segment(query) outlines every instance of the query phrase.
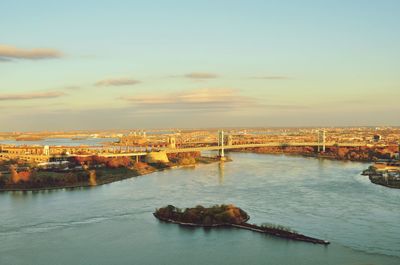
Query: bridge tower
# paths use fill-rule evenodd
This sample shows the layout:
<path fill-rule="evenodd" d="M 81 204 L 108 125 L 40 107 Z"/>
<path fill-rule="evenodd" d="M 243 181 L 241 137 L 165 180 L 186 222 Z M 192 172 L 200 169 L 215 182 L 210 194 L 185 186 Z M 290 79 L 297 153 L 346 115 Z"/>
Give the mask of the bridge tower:
<path fill-rule="evenodd" d="M 227 146 L 229 146 L 233 145 L 233 138 L 231 134 L 230 133 L 227 137 Z"/>
<path fill-rule="evenodd" d="M 219 130 L 218 140 L 218 144 L 221 148 L 219 150 L 219 156 L 221 160 L 225 160 L 224 147 L 224 142 L 225 138 L 224 136 L 224 132 L 222 129 L 220 132 Z"/>
<path fill-rule="evenodd" d="M 43 154 L 47 156 L 51 155 L 50 154 L 50 149 L 48 145 L 45 145 L 43 149 Z"/>
<path fill-rule="evenodd" d="M 318 137 L 317 135 L 318 139 L 317 139 L 318 141 L 318 152 L 325 152 L 326 132 L 324 129 L 322 130 L 318 130 Z"/>
<path fill-rule="evenodd" d="M 397 158 L 400 162 L 400 143 L 398 143 L 398 154 Z"/>
<path fill-rule="evenodd" d="M 175 136 L 169 136 L 167 142 L 167 147 L 171 149 L 176 149 L 176 140 Z"/>

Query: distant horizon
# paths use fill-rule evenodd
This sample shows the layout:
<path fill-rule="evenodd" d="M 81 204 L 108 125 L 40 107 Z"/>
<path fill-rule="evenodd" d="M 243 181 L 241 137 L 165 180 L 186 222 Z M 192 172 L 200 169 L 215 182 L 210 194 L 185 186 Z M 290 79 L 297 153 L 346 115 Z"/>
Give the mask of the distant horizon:
<path fill-rule="evenodd" d="M 155 128 L 119 128 L 97 129 L 78 129 L 56 130 L 42 130 L 20 131 L 17 130 L 13 131 L 0 131 L 0 133 L 49 133 L 72 132 L 93 132 L 126 131 L 147 131 L 145 130 L 154 131 L 182 130 L 221 130 L 244 129 L 345 129 L 368 128 L 372 129 L 377 128 L 381 129 L 390 128 L 400 128 L 400 125 L 381 125 L 361 126 L 354 125 L 352 126 L 238 126 L 216 127 L 169 127 L 161 128 L 163 127 Z"/>

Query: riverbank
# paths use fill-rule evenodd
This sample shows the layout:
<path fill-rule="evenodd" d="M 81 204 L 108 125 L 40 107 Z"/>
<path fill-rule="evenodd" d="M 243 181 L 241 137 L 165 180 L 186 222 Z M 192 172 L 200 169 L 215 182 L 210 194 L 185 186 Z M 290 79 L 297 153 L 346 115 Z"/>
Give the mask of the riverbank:
<path fill-rule="evenodd" d="M 307 157 L 311 157 L 345 161 L 364 162 L 368 162 L 368 163 L 384 159 L 385 160 L 394 159 L 397 151 L 398 153 L 398 148 L 397 144 L 392 146 L 383 147 L 377 146 L 349 147 L 344 147 L 334 146 L 326 147 L 325 152 L 318 152 L 317 147 L 297 147 L 293 146 L 271 147 L 261 147 L 238 149 L 229 151 L 233 152 L 247 152 L 261 154 L 274 154 L 297 155 Z"/>
<path fill-rule="evenodd" d="M 106 166 L 100 167 L 95 167 L 77 170 L 49 170 L 33 171 L 11 172 L 11 176 L 0 176 L 0 192 L 8 192 L 23 191 L 21 192 L 63 189 L 86 188 L 99 186 L 135 177 L 147 175 L 159 171 L 184 167 L 194 167 L 198 164 L 208 164 L 220 161 L 217 157 L 205 157 L 199 156 L 190 161 L 177 159 L 173 162 L 166 164 L 161 163 L 151 164 L 140 162 L 129 167 L 119 166 L 112 168 Z M 21 180 L 14 183 L 10 180 L 15 173 Z"/>
<path fill-rule="evenodd" d="M 88 180 L 82 181 L 78 181 L 74 183 L 69 183 L 53 181 L 52 185 L 37 186 L 39 187 L 31 186 L 25 182 L 24 183 L 6 184 L 6 186 L 0 188 L 0 192 L 11 192 L 20 191 L 24 192 L 31 191 L 37 191 L 50 190 L 65 189 L 86 188 L 99 186 L 103 185 L 108 184 L 130 178 L 149 174 L 154 172 L 158 170 L 152 169 L 151 168 L 140 171 L 140 172 L 135 170 L 123 168 L 117 169 L 96 169 L 96 185 L 91 184 Z M 37 172 L 35 178 L 39 179 L 41 178 L 46 180 L 50 177 L 54 179 L 61 178 L 65 177 L 65 174 L 67 174 L 73 178 L 79 178 L 78 175 L 88 174 L 87 172 L 82 170 L 83 171 L 76 171 L 72 173 L 46 172 Z M 39 184 L 41 182 L 32 185 Z"/>
<path fill-rule="evenodd" d="M 395 188 L 400 189 L 400 161 L 392 161 L 388 162 L 383 162 L 375 163 L 361 173 L 363 174 L 361 175 L 368 176 L 370 181 L 375 184 L 380 185 L 391 188 Z"/>
<path fill-rule="evenodd" d="M 286 152 L 282 150 L 278 151 L 276 149 L 268 150 L 260 149 L 262 150 L 256 150 L 259 148 L 255 148 L 252 150 L 243 149 L 239 150 L 233 150 L 233 152 L 262 154 L 275 155 L 296 156 L 317 158 L 320 159 L 326 159 L 334 161 L 345 161 L 366 163 L 370 163 L 375 162 L 380 159 L 373 157 L 373 160 L 367 159 L 347 159 L 346 156 L 337 156 L 331 154 L 321 153 L 323 154 L 312 152 L 303 152 L 296 148 L 295 151 L 292 148 L 290 152 Z M 361 175 L 368 176 L 371 183 L 391 188 L 400 189 L 400 168 L 390 170 L 385 172 L 374 169 L 374 166 L 370 166 L 370 167 L 362 172 Z M 382 157 L 393 157 L 392 153 L 391 155 L 387 154 Z M 306 150 L 309 148 L 305 148 Z"/>
<path fill-rule="evenodd" d="M 385 176 L 387 177 L 376 175 L 370 175 L 369 178 L 372 183 L 383 186 L 396 189 L 400 189 L 400 179 L 396 177 L 390 176 Z"/>

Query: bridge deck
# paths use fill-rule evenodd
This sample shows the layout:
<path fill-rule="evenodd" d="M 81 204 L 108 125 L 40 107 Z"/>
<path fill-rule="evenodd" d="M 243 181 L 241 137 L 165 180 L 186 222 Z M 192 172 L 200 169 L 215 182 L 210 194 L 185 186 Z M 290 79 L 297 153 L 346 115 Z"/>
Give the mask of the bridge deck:
<path fill-rule="evenodd" d="M 305 146 L 315 147 L 322 146 L 322 143 L 314 142 L 296 142 L 292 143 L 272 142 L 267 143 L 255 144 L 241 144 L 235 145 L 215 146 L 196 147 L 184 148 L 177 148 L 173 149 L 169 148 L 151 149 L 144 151 L 129 152 L 107 153 L 97 152 L 99 153 L 87 154 L 84 155 L 80 154 L 70 154 L 66 156 L 69 157 L 87 157 L 93 155 L 104 157 L 140 156 L 144 156 L 153 151 L 164 151 L 167 153 L 177 153 L 192 152 L 211 151 L 215 151 L 223 149 L 241 149 L 245 148 L 268 147 L 307 147 Z M 48 155 L 50 156 L 42 155 L 26 154 L 22 155 L 20 154 L 6 153 L 2 152 L 4 153 L 0 153 L 0 157 L 17 158 L 25 159 L 42 160 L 40 161 L 46 160 L 50 157 L 66 157 L 61 155 Z M 327 147 L 331 146 L 348 147 L 375 146 L 379 146 L 383 147 L 387 145 L 370 145 L 363 143 L 346 143 L 326 142 L 325 145 Z"/>
<path fill-rule="evenodd" d="M 166 149 L 162 149 L 169 153 L 189 152 L 204 151 L 211 151 L 223 149 L 241 149 L 245 148 L 266 147 L 282 147 L 286 146 L 301 147 L 307 147 L 305 146 L 315 147 L 322 146 L 322 144 L 317 142 L 294 143 L 287 143 L 269 142 L 271 143 L 251 144 L 228 145 L 223 146 L 225 147 L 217 146 L 197 147 L 187 148 Z M 325 146 L 330 147 L 328 146 L 351 147 L 355 147 L 368 146 L 363 143 L 341 143 L 331 142 L 329 143 L 325 143 Z"/>
<path fill-rule="evenodd" d="M 302 147 L 309 146 L 313 147 L 322 146 L 322 144 L 317 142 L 295 143 L 287 143 L 269 142 L 271 143 L 253 144 L 226 145 L 222 147 L 220 146 L 191 147 L 189 148 L 177 148 L 173 149 L 169 148 L 161 148 L 160 150 L 164 151 L 167 153 L 177 153 L 192 152 L 211 151 L 215 151 L 223 149 L 241 149 L 245 148 L 266 147 L 281 147 L 285 146 Z M 140 156 L 145 155 L 149 152 L 125 152 L 127 153 L 103 154 L 99 154 L 99 156 L 111 157 L 126 156 Z M 368 146 L 363 143 L 342 143 L 330 142 L 325 144 L 325 146 L 355 147 Z"/>

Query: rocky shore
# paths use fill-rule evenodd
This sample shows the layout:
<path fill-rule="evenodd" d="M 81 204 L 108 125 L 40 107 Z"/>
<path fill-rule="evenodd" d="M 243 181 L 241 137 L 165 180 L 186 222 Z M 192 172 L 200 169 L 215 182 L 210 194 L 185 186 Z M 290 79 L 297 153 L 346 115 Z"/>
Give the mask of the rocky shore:
<path fill-rule="evenodd" d="M 362 175 L 368 176 L 371 182 L 375 184 L 385 186 L 391 188 L 396 188 L 400 189 L 400 161 L 394 161 L 392 162 L 386 162 L 376 163 L 371 166 L 367 169 L 363 171 Z"/>
<path fill-rule="evenodd" d="M 384 176 L 374 175 L 370 175 L 369 178 L 372 183 L 379 185 L 385 186 L 391 188 L 395 188 L 400 189 L 400 178 L 392 176 Z"/>

